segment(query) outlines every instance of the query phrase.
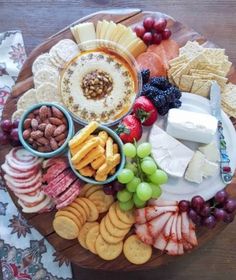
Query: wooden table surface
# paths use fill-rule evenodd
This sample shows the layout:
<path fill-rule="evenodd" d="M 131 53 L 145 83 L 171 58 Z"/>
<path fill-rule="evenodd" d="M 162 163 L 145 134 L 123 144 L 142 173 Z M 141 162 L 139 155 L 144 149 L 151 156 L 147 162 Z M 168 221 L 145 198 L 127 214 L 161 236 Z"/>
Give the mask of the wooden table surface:
<path fill-rule="evenodd" d="M 72 22 L 88 14 L 106 9 L 135 7 L 150 11 L 161 11 L 174 17 L 178 20 L 190 26 L 203 35 L 220 46 L 225 48 L 232 62 L 236 65 L 236 38 L 235 34 L 236 26 L 236 1 L 212 0 L 205 1 L 181 0 L 172 1 L 170 0 L 159 1 L 149 0 L 138 1 L 133 0 L 119 1 L 107 0 L 65 1 L 24 1 L 0 0 L 0 32 L 8 30 L 18 29 L 22 30 L 23 35 L 27 52 L 28 53 L 37 45 L 50 35 L 55 33 Z M 219 280 L 236 279 L 236 221 L 231 224 L 219 235 L 202 248 L 182 257 L 176 258 L 175 262 L 155 270 L 123 273 L 121 272 L 97 272 L 90 270 L 73 267 L 74 275 L 73 279 L 90 279 L 93 277 L 97 279 L 107 279 L 111 276 L 113 280 L 124 278 L 123 279 L 136 280 L 143 279 L 147 280 L 152 279 L 185 280 L 189 279 L 193 280 L 197 279 L 206 280 L 210 279 Z"/>

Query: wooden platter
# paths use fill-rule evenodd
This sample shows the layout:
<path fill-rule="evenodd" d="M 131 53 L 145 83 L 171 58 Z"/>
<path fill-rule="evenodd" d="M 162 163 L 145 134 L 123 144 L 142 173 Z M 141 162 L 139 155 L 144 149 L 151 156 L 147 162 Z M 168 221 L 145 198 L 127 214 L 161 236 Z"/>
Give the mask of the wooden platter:
<path fill-rule="evenodd" d="M 73 263 L 81 267 L 99 270 L 120 270 L 125 271 L 147 269 L 154 268 L 175 260 L 178 258 L 166 255 L 157 250 L 153 250 L 153 254 L 151 260 L 142 266 L 133 265 L 126 260 L 123 255 L 119 256 L 115 261 L 103 261 L 97 256 L 90 253 L 86 250 L 82 248 L 76 240 L 70 241 L 62 239 L 53 231 L 52 222 L 55 212 L 50 213 L 36 214 L 23 214 L 26 219 L 54 246 L 54 248 Z M 153 15 L 157 17 L 166 17 L 173 34 L 172 38 L 182 47 L 188 40 L 196 40 L 201 43 L 211 46 L 216 46 L 207 40 L 197 32 L 168 16 L 160 13 L 146 12 L 136 9 L 128 9 L 124 10 L 110 10 L 92 14 L 79 20 L 71 25 L 72 26 L 80 22 L 90 21 L 95 23 L 100 19 L 112 20 L 118 23 L 120 22 L 128 27 L 142 21 L 145 16 L 149 15 Z M 7 101 L 6 105 L 3 112 L 3 118 L 10 118 L 12 114 L 16 109 L 16 104 L 19 97 L 26 91 L 33 86 L 33 79 L 31 69 L 32 64 L 36 57 L 42 53 L 47 51 L 55 44 L 62 39 L 66 38 L 73 39 L 72 35 L 70 31 L 70 26 L 69 26 L 47 39 L 40 45 L 33 50 L 22 67 L 16 84 L 11 95 Z M 208 230 L 203 228 L 197 231 L 197 235 L 200 246 L 212 238 L 224 229 L 227 225 L 218 223 L 216 227 L 212 230 Z M 234 176 L 232 183 L 226 188 L 232 197 L 236 197 L 236 179 Z M 1 149 L 0 160 L 0 164 L 4 163 L 5 157 L 11 147 L 5 146 Z M 229 77 L 230 82 L 236 83 L 236 72 L 232 66 Z M 11 194 L 14 203 L 16 200 L 13 194 Z M 233 121 L 235 127 L 236 122 Z M 187 257 L 186 255 L 183 259 Z"/>

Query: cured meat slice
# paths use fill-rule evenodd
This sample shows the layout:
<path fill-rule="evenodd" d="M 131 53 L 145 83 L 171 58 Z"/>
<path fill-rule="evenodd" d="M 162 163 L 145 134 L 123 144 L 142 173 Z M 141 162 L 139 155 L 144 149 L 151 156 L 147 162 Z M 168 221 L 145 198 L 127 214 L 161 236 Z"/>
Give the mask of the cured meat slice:
<path fill-rule="evenodd" d="M 159 199 L 151 199 L 150 201 L 149 199 L 148 205 L 155 206 L 177 206 L 178 204 L 178 202 L 176 201 L 170 201 Z"/>
<path fill-rule="evenodd" d="M 51 200 L 44 208 L 37 212 L 40 213 L 49 212 L 53 210 L 55 206 L 55 204 L 53 200 Z"/>
<path fill-rule="evenodd" d="M 140 239 L 142 241 L 147 244 L 152 245 L 154 241 L 153 242 L 153 237 L 152 237 L 147 224 L 140 224 L 142 225 L 135 224 L 135 231 L 138 236 Z"/>
<path fill-rule="evenodd" d="M 32 175 L 27 177 L 28 178 L 15 178 L 7 174 L 5 175 L 4 176 L 6 180 L 21 184 L 25 184 L 29 182 L 30 182 L 35 179 L 35 175 L 36 176 L 40 173 L 42 176 L 41 170 L 38 170 L 37 172 Z"/>
<path fill-rule="evenodd" d="M 37 161 L 39 159 L 30 153 L 30 152 L 23 148 L 17 147 L 15 148 L 13 148 L 9 153 L 10 156 L 13 156 L 14 160 L 15 160 L 22 164 L 29 165 Z"/>
<path fill-rule="evenodd" d="M 152 52 L 143 52 L 145 53 L 141 53 L 136 59 L 137 62 L 141 70 L 142 69 L 149 69 L 150 71 L 150 77 L 159 76 L 166 76 L 166 70 L 167 70 L 164 65 L 161 58 L 156 53 Z"/>
<path fill-rule="evenodd" d="M 48 159 L 43 161 L 42 165 L 43 169 L 46 169 L 50 167 L 55 164 L 63 162 L 67 163 L 68 161 L 69 160 L 65 157 L 59 156 L 61 157 L 56 157 Z"/>
<path fill-rule="evenodd" d="M 21 172 L 10 167 L 8 163 L 6 162 L 1 166 L 3 171 L 10 176 L 15 179 L 27 179 L 27 178 L 32 176 L 33 175 L 38 172 L 39 168 L 39 166 L 38 166 L 30 171 L 24 172 L 21 171 Z"/>
<path fill-rule="evenodd" d="M 49 168 L 46 173 L 43 177 L 43 182 L 45 182 L 49 183 L 61 173 L 69 167 L 69 163 L 67 162 L 61 162 L 59 163 L 55 163 L 57 164 L 53 165 L 50 167 Z"/>
<path fill-rule="evenodd" d="M 6 160 L 10 167 L 14 169 L 19 171 L 20 172 L 26 172 L 31 171 L 36 167 L 40 166 L 41 160 L 42 159 L 36 159 L 38 160 L 33 163 L 29 165 L 22 164 L 18 162 L 16 162 L 9 154 L 7 155 L 6 156 Z"/>
<path fill-rule="evenodd" d="M 196 246 L 198 245 L 198 242 L 196 236 L 195 226 L 192 221 L 193 220 L 189 219 L 190 232 L 189 236 L 189 240 L 188 240 L 191 245 Z"/>
<path fill-rule="evenodd" d="M 25 206 L 21 200 L 18 200 L 18 204 L 22 207 L 22 212 L 27 213 L 35 213 L 40 211 L 46 207 L 51 201 L 51 199 L 50 198 L 46 196 L 45 199 L 35 206 L 31 207 L 29 207 Z"/>
<path fill-rule="evenodd" d="M 172 39 L 167 39 L 169 40 L 164 40 L 162 41 L 162 45 L 165 51 L 166 57 L 168 61 L 172 60 L 172 59 L 177 57 L 179 54 L 179 46 L 176 41 L 175 41 Z"/>
<path fill-rule="evenodd" d="M 168 220 L 171 217 L 172 213 L 170 212 L 168 212 L 161 215 L 147 223 L 148 227 L 152 237 L 155 238 L 156 238 L 163 229 Z"/>
<path fill-rule="evenodd" d="M 148 207 L 143 207 L 145 208 L 136 209 L 135 212 L 135 219 L 137 224 L 142 224 L 146 223 L 146 208 Z"/>
<path fill-rule="evenodd" d="M 37 175 L 32 178 L 34 179 L 24 181 L 24 180 L 19 181 L 15 180 L 10 176 L 6 174 L 5 176 L 4 174 L 4 178 L 6 181 L 8 183 L 15 188 L 21 188 L 26 189 L 24 188 L 29 188 L 33 187 L 36 183 L 40 183 L 41 184 L 42 177 L 41 170 L 39 170 Z"/>
<path fill-rule="evenodd" d="M 67 200 L 72 194 L 72 193 L 77 191 L 78 189 L 80 193 L 80 190 L 82 186 L 82 183 L 78 178 L 65 192 L 58 197 L 56 199 L 56 204 L 60 204 Z"/>
<path fill-rule="evenodd" d="M 71 196 L 69 196 L 66 200 L 59 204 L 57 204 L 56 208 L 59 209 L 63 208 L 67 206 L 73 202 L 77 197 L 80 191 L 78 188 L 77 190 L 72 193 Z"/>
<path fill-rule="evenodd" d="M 54 185 L 58 184 L 61 180 L 69 174 L 73 172 L 69 169 L 65 170 L 63 171 L 65 172 L 63 172 L 55 178 L 47 185 L 45 185 L 44 189 L 42 190 L 46 193 L 50 191 L 50 189 L 54 187 Z"/>
<path fill-rule="evenodd" d="M 182 224 L 182 216 L 179 214 L 177 218 L 177 226 L 176 224 L 177 233 L 178 249 L 178 255 L 180 255 L 184 254 L 184 251 L 182 237 L 182 230 L 181 232 Z"/>
<path fill-rule="evenodd" d="M 174 216 L 174 218 L 171 229 L 171 237 L 165 249 L 166 250 L 168 255 L 177 255 L 178 253 L 178 248 L 177 231 L 177 222 L 178 214 L 177 212 Z"/>
<path fill-rule="evenodd" d="M 167 70 L 169 67 L 168 61 L 165 50 L 162 43 L 158 44 L 160 45 L 153 44 L 148 47 L 147 52 L 152 52 L 156 54 L 161 58 L 164 65 Z"/>
<path fill-rule="evenodd" d="M 169 241 L 171 237 L 171 229 L 173 221 L 175 216 L 173 214 L 169 219 L 165 226 L 164 230 L 161 232 L 160 233 L 157 238 L 156 238 L 154 243 L 153 246 L 158 249 L 163 251 L 166 247 L 166 246 Z"/>
<path fill-rule="evenodd" d="M 181 214 L 182 220 L 181 218 L 182 222 L 181 225 L 182 237 L 184 240 L 188 242 L 189 240 L 190 231 L 189 218 L 187 215 L 187 212 L 182 212 Z"/>
<path fill-rule="evenodd" d="M 8 188 L 14 192 L 15 193 L 20 193 L 20 194 L 24 193 L 24 194 L 35 191 L 41 189 L 42 184 L 40 183 L 38 183 L 33 186 L 29 188 L 16 188 L 12 186 L 8 183 L 7 184 Z"/>
<path fill-rule="evenodd" d="M 15 191 L 15 195 L 21 200 L 27 203 L 34 203 L 39 201 L 43 201 L 41 200 L 44 199 L 45 195 L 43 192 L 39 191 L 35 192 L 35 195 L 31 196 L 33 195 L 24 194 L 16 193 Z"/>

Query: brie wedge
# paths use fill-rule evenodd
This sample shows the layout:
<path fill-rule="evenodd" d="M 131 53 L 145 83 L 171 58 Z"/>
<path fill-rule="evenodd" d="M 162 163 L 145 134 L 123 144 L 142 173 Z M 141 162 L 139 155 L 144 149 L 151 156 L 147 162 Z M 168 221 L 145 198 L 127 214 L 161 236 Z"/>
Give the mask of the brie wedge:
<path fill-rule="evenodd" d="M 158 166 L 170 175 L 177 177 L 183 177 L 185 171 L 190 161 L 194 154 L 194 152 L 190 149 L 169 135 L 155 124 L 152 128 L 150 133 L 149 140 L 152 146 L 152 154 Z"/>
<path fill-rule="evenodd" d="M 198 184 L 202 183 L 203 179 L 203 168 L 205 161 L 205 157 L 201 152 L 197 151 L 196 151 L 192 159 L 189 164 L 185 174 L 185 179 L 191 182 L 198 183 Z"/>
<path fill-rule="evenodd" d="M 219 150 L 217 146 L 215 141 L 213 141 L 209 144 L 200 146 L 198 149 L 206 156 L 207 160 L 214 162 L 218 162 L 220 161 L 220 157 Z"/>
<path fill-rule="evenodd" d="M 167 133 L 176 138 L 196 142 L 208 144 L 212 141 L 217 129 L 217 120 L 214 116 L 207 114 L 192 112 L 180 109 L 171 109 L 168 114 L 167 127 Z"/>

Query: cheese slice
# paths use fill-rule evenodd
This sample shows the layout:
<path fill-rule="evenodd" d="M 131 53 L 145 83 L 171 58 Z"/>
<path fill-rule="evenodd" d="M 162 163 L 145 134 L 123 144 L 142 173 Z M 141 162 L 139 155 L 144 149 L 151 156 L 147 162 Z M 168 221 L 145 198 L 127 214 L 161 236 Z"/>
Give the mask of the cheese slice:
<path fill-rule="evenodd" d="M 215 141 L 212 141 L 212 142 L 206 145 L 203 145 L 198 148 L 199 150 L 200 151 L 206 156 L 207 160 L 214 162 L 218 162 L 220 161 L 220 157 L 219 150 Z"/>
<path fill-rule="evenodd" d="M 127 47 L 128 44 L 132 41 L 137 38 L 136 34 L 134 33 L 130 27 L 129 26 L 117 42 L 119 44 L 123 46 L 123 47 Z"/>
<path fill-rule="evenodd" d="M 194 152 L 190 149 L 168 134 L 163 130 L 155 124 L 152 128 L 150 133 L 149 140 L 152 146 L 152 154 L 158 166 L 170 175 L 177 177 L 183 177 L 186 169 L 188 165 L 194 154 Z"/>
<path fill-rule="evenodd" d="M 189 181 L 192 182 L 200 184 L 203 180 L 203 168 L 205 161 L 205 157 L 201 152 L 197 151 L 196 152 L 190 162 L 186 171 L 185 176 L 184 178 Z"/>
<path fill-rule="evenodd" d="M 91 22 L 87 22 L 79 24 L 75 27 L 76 29 L 76 31 L 79 37 L 80 42 L 82 43 L 88 41 L 97 39 L 96 38 L 96 34 L 94 24 Z"/>
<path fill-rule="evenodd" d="M 108 21 L 104 20 L 103 19 L 101 27 L 100 36 L 99 35 L 100 39 L 105 39 L 105 35 L 108 29 L 109 23 Z"/>
<path fill-rule="evenodd" d="M 98 21 L 96 27 L 96 38 L 99 39 L 100 39 L 100 35 L 102 23 L 102 21 Z"/>
<path fill-rule="evenodd" d="M 140 38 L 136 38 L 130 42 L 127 47 L 127 50 L 135 57 L 136 57 L 140 54 L 146 51 L 147 47 L 144 43 Z"/>
<path fill-rule="evenodd" d="M 74 26 L 70 28 L 71 31 L 76 42 L 79 44 L 80 42 L 79 34 L 77 32 L 76 26 Z"/>
<path fill-rule="evenodd" d="M 200 113 L 188 111 L 180 109 L 171 109 L 168 114 L 167 127 L 167 133 L 176 138 L 190 141 L 202 143 L 206 144 L 210 143 L 213 139 L 215 135 L 217 128 L 217 119 L 213 116 L 209 114 Z"/>
<path fill-rule="evenodd" d="M 127 27 L 121 24 L 118 24 L 116 28 L 115 28 L 112 37 L 111 35 L 111 40 L 114 42 L 118 42 L 121 37 L 125 31 L 126 31 Z"/>
<path fill-rule="evenodd" d="M 203 177 L 210 177 L 215 176 L 218 172 L 219 174 L 219 165 L 217 163 L 209 161 L 210 160 L 205 159 L 203 167 Z"/>
<path fill-rule="evenodd" d="M 109 25 L 106 32 L 104 39 L 107 40 L 111 41 L 111 37 L 117 25 L 112 21 L 108 23 L 110 24 Z"/>

